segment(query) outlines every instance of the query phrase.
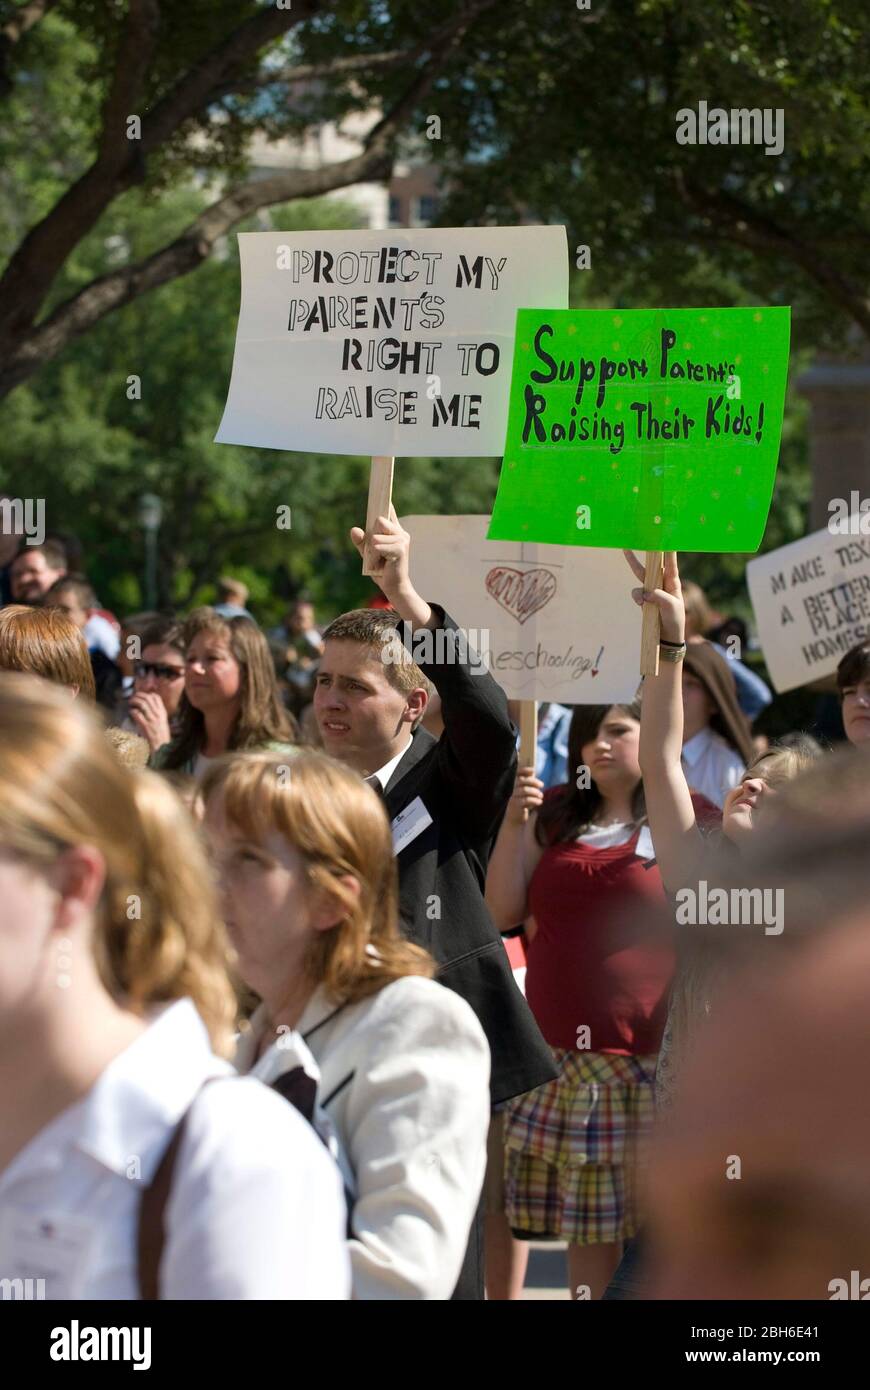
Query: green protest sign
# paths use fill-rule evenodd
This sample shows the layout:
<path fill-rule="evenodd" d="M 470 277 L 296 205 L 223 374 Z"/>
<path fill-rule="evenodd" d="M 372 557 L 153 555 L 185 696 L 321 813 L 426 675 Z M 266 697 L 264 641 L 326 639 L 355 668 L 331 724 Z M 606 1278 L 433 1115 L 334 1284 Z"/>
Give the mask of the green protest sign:
<path fill-rule="evenodd" d="M 518 310 L 506 446 L 488 537 L 496 539 L 662 551 L 755 552 L 761 543 L 773 489 L 779 447 L 788 365 L 790 310 L 784 308 L 662 310 Z"/>

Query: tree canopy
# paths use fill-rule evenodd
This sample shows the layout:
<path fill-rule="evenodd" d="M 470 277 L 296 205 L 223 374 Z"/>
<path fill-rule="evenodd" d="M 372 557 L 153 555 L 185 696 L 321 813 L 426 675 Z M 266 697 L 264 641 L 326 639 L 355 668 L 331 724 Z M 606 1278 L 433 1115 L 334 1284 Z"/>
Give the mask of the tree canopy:
<path fill-rule="evenodd" d="M 442 0 L 436 15 L 410 0 L 292 0 L 292 5 L 244 0 L 0 0 L 0 397 L 5 396 L 0 461 L 7 479 L 26 463 L 29 494 L 39 489 L 89 543 L 97 573 L 121 606 L 138 598 L 136 497 L 149 488 L 165 496 L 164 599 L 187 600 L 227 564 L 248 568 L 256 584 L 283 566 L 289 547 L 273 524 L 276 505 L 294 509 L 289 583 L 331 586 L 330 601 L 345 602 L 360 590 L 342 533 L 359 516 L 366 462 L 285 455 L 211 445 L 228 378 L 239 286 L 233 234 L 272 210 L 275 226 L 348 225 L 356 215 L 321 199 L 363 181 L 386 180 L 398 157 L 412 153 L 436 166 L 442 186 L 442 225 L 563 220 L 571 247 L 589 246 L 592 269 L 574 274 L 574 302 L 633 305 L 792 302 L 799 360 L 818 347 L 862 343 L 870 327 L 866 272 L 870 61 L 863 0 L 736 0 L 716 9 L 703 0 L 591 0 L 590 8 L 531 0 Z M 397 471 L 397 504 L 403 510 L 488 509 L 498 464 L 489 460 L 408 460 Z M 772 157 L 759 145 L 678 144 L 677 112 L 700 104 L 784 111 L 783 153 Z M 371 124 L 357 154 L 317 168 L 306 162 L 264 175 L 251 169 L 251 140 L 289 138 L 365 113 Z M 801 414 L 792 400 L 767 546 L 798 535 L 808 488 Z M 698 562 L 703 580 L 730 594 L 743 565 L 738 556 Z M 141 400 L 126 395 L 130 375 L 141 378 Z"/>
<path fill-rule="evenodd" d="M 31 0 L 0 5 L 0 96 L 8 111 L 2 143 L 5 266 L 0 283 L 0 395 L 7 393 L 113 310 L 205 262 L 225 234 L 258 209 L 388 176 L 403 146 L 423 147 L 444 178 L 446 223 L 565 219 L 573 243 L 590 245 L 596 288 L 641 302 L 710 302 L 728 273 L 756 298 L 794 302 L 806 341 L 841 340 L 848 324 L 870 331 L 866 272 L 870 66 L 863 0 L 737 0 L 712 10 L 705 0 L 601 0 L 587 9 L 532 0 L 442 0 L 437 17 L 410 0 L 296 0 L 290 5 L 234 0 Z M 118 198 L 135 186 L 158 200 L 193 177 L 211 181 L 213 197 L 144 257 L 119 257 L 73 288 L 64 280 L 68 262 Z M 245 157 L 253 134 L 297 137 L 326 121 L 380 112 L 357 154 L 325 166 L 288 168 L 265 178 L 250 178 Z M 704 100 L 712 107 L 782 109 L 785 121 L 784 151 L 772 158 L 758 145 L 677 144 L 676 112 Z M 21 187 L 29 158 L 37 176 Z"/>

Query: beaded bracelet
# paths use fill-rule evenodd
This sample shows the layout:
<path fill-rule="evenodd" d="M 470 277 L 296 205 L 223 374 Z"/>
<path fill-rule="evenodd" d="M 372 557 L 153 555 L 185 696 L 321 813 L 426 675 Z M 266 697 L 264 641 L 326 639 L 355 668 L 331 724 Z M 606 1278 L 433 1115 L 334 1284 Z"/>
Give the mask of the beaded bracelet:
<path fill-rule="evenodd" d="M 659 642 L 661 660 L 672 663 L 677 663 L 683 660 L 686 655 L 687 649 L 685 642 L 678 644 L 666 642 Z"/>

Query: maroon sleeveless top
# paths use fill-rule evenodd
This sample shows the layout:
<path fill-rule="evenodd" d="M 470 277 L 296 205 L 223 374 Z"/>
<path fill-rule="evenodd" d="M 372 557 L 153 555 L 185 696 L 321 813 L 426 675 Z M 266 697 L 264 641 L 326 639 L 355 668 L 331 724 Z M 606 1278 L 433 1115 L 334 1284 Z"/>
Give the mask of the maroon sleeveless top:
<path fill-rule="evenodd" d="M 650 924 L 648 908 L 665 897 L 657 866 L 636 856 L 637 832 L 627 843 L 605 849 L 573 841 L 545 848 L 529 884 L 529 909 L 537 924 L 537 931 L 527 948 L 526 997 L 546 1040 L 552 1047 L 627 1055 L 654 1053 L 659 1049 L 667 1010 L 667 998 L 675 964 L 673 931 L 659 922 Z M 585 1026 L 590 1031 L 578 1038 L 578 1031 Z"/>

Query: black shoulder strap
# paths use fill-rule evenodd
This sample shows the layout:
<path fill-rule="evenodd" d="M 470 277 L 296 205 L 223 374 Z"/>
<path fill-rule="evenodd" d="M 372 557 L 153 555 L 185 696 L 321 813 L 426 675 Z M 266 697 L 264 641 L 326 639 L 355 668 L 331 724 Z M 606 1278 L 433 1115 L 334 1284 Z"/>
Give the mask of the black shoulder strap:
<path fill-rule="evenodd" d="M 138 1269 L 140 1297 L 143 1301 L 159 1300 L 159 1269 L 165 1242 L 165 1213 L 169 1198 L 177 1157 L 185 1134 L 186 1124 L 192 1108 L 202 1091 L 211 1081 L 225 1079 L 227 1077 L 211 1077 L 205 1081 L 175 1126 L 151 1182 L 144 1190 L 140 1202 L 138 1224 Z"/>

